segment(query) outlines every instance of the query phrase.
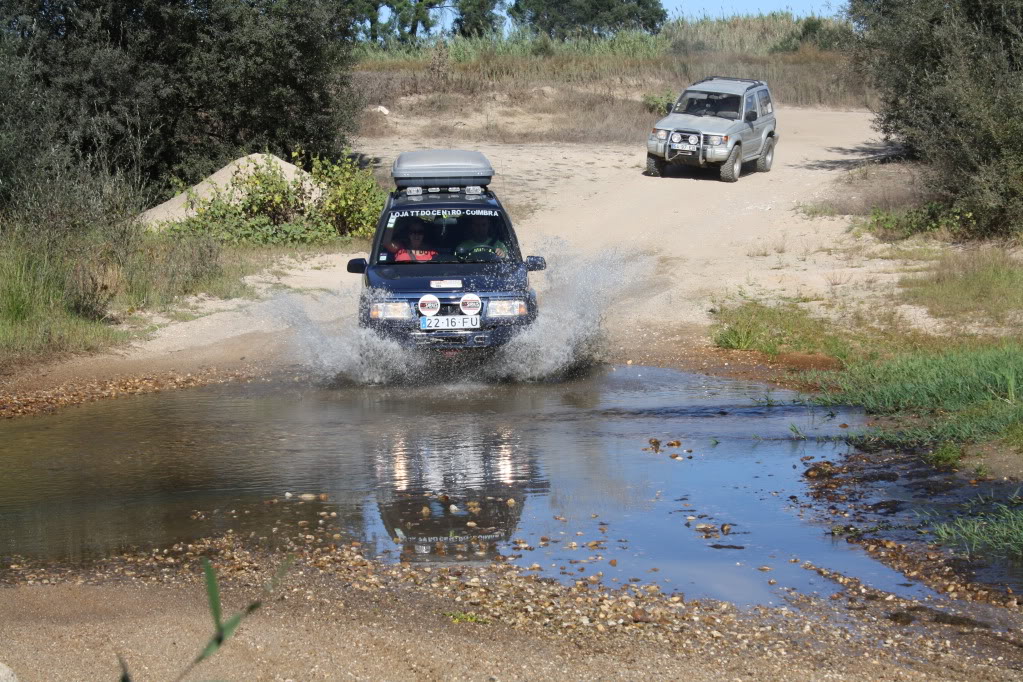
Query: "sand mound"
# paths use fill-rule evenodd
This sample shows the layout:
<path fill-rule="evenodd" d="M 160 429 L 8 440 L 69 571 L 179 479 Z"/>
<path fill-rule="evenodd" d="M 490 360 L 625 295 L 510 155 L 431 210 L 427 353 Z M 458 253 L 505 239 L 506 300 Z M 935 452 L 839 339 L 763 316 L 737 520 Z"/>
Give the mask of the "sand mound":
<path fill-rule="evenodd" d="M 248 175 L 261 166 L 273 165 L 279 167 L 287 180 L 292 181 L 297 178 L 306 179 L 310 177 L 306 171 L 276 156 L 269 154 L 251 154 L 231 162 L 190 189 L 177 195 L 165 202 L 144 212 L 140 216 L 141 222 L 156 228 L 165 223 L 180 221 L 195 214 L 188 204 L 189 195 L 202 199 L 209 198 L 218 189 L 223 190 L 229 187 L 232 179 L 237 175 Z"/>

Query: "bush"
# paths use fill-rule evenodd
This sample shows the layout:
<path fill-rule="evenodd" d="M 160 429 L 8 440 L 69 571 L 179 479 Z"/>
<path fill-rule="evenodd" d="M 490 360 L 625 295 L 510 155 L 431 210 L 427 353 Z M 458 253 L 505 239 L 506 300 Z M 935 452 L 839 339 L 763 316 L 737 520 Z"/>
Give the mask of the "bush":
<path fill-rule="evenodd" d="M 896 211 L 890 211 L 875 208 L 866 223 L 867 229 L 881 239 L 891 241 L 904 239 L 917 234 L 941 232 L 950 237 L 968 237 L 976 231 L 977 223 L 972 213 L 960 211 L 938 202 L 928 202 L 925 206 Z"/>
<path fill-rule="evenodd" d="M 352 129 L 358 104 L 348 84 L 348 26 L 339 4 L 324 1 L 224 0 L 190 3 L 173 0 L 145 0 L 129 4 L 95 0 L 77 0 L 61 4 L 59 11 L 33 0 L 11 0 L 0 6 L 3 27 L 3 62 L 14 59 L 16 64 L 0 67 L 1 72 L 15 67 L 31 81 L 13 79 L 31 120 L 22 128 L 37 149 L 47 149 L 35 130 L 55 130 L 56 141 L 75 155 L 93 158 L 101 156 L 113 167 L 135 170 L 146 182 L 166 183 L 171 174 L 191 183 L 237 156 L 266 149 L 284 156 L 299 147 L 330 156 L 341 152 L 346 132 Z M 42 108 L 23 92 L 28 87 L 47 100 Z"/>
<path fill-rule="evenodd" d="M 642 98 L 643 106 L 648 112 L 659 115 L 664 115 L 668 108 L 674 104 L 679 95 L 670 91 L 664 91 L 664 92 L 652 94 L 644 94 Z"/>
<path fill-rule="evenodd" d="M 964 226 L 966 236 L 982 237 L 1018 234 L 1023 228 L 1023 98 L 1023 41 L 1017 39 L 1023 29 L 1023 3 L 1017 0 L 981 3 L 970 0 L 930 0 L 908 3 L 892 3 L 881 0 L 852 0 L 849 14 L 863 32 L 857 48 L 857 61 L 878 92 L 880 101 L 876 122 L 882 134 L 899 141 L 926 162 L 925 182 L 942 203 L 961 214 L 971 214 L 973 222 Z"/>
<path fill-rule="evenodd" d="M 784 38 L 770 48 L 770 52 L 795 52 L 805 47 L 810 47 L 826 51 L 844 50 L 852 46 L 855 36 L 852 25 L 848 22 L 814 16 L 811 16 L 798 20 L 795 28 Z"/>
<path fill-rule="evenodd" d="M 355 159 L 347 157 L 336 163 L 317 157 L 312 158 L 312 173 L 300 174 L 289 180 L 275 158 L 269 155 L 247 167 L 239 168 L 226 188 L 219 188 L 207 199 L 190 199 L 189 204 L 195 215 L 167 227 L 171 234 L 205 235 L 220 242 L 236 244 L 275 245 L 328 243 L 342 237 L 360 237 L 372 234 L 384 202 L 385 193 L 377 184 L 370 171 L 361 169 Z"/>

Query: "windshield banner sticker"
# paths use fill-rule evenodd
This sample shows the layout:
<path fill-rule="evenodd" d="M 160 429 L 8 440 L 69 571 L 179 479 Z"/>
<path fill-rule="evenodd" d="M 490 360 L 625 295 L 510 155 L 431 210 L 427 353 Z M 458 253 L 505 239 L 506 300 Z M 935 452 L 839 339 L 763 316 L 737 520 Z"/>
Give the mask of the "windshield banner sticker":
<path fill-rule="evenodd" d="M 430 283 L 431 288 L 462 288 L 462 280 L 431 280 Z"/>
<path fill-rule="evenodd" d="M 497 210 L 491 209 L 410 209 L 408 210 L 392 211 L 389 217 L 388 226 L 393 226 L 391 221 L 395 221 L 399 218 L 415 216 L 438 216 L 442 217 L 475 216 L 482 216 L 499 217 L 500 213 Z"/>

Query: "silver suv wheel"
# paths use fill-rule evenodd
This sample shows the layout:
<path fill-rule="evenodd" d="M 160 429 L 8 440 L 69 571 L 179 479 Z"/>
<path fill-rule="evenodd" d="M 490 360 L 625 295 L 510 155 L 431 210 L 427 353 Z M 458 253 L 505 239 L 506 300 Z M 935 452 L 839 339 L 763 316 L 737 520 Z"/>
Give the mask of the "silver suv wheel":
<path fill-rule="evenodd" d="M 742 165 L 741 148 L 739 144 L 733 146 L 727 159 L 720 168 L 720 179 L 725 182 L 735 182 L 740 178 Z"/>
<path fill-rule="evenodd" d="M 768 138 L 765 142 L 765 146 L 761 155 L 757 160 L 756 168 L 758 172 L 767 172 L 771 170 L 773 162 L 775 143 L 773 138 Z"/>

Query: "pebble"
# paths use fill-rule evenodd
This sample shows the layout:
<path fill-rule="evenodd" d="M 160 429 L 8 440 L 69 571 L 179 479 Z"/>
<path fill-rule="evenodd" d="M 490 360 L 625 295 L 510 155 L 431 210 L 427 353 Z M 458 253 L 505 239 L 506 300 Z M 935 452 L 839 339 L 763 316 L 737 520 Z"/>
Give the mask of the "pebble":
<path fill-rule="evenodd" d="M 2 663 L 0 663 L 0 682 L 17 682 L 17 678 L 12 669 Z"/>

